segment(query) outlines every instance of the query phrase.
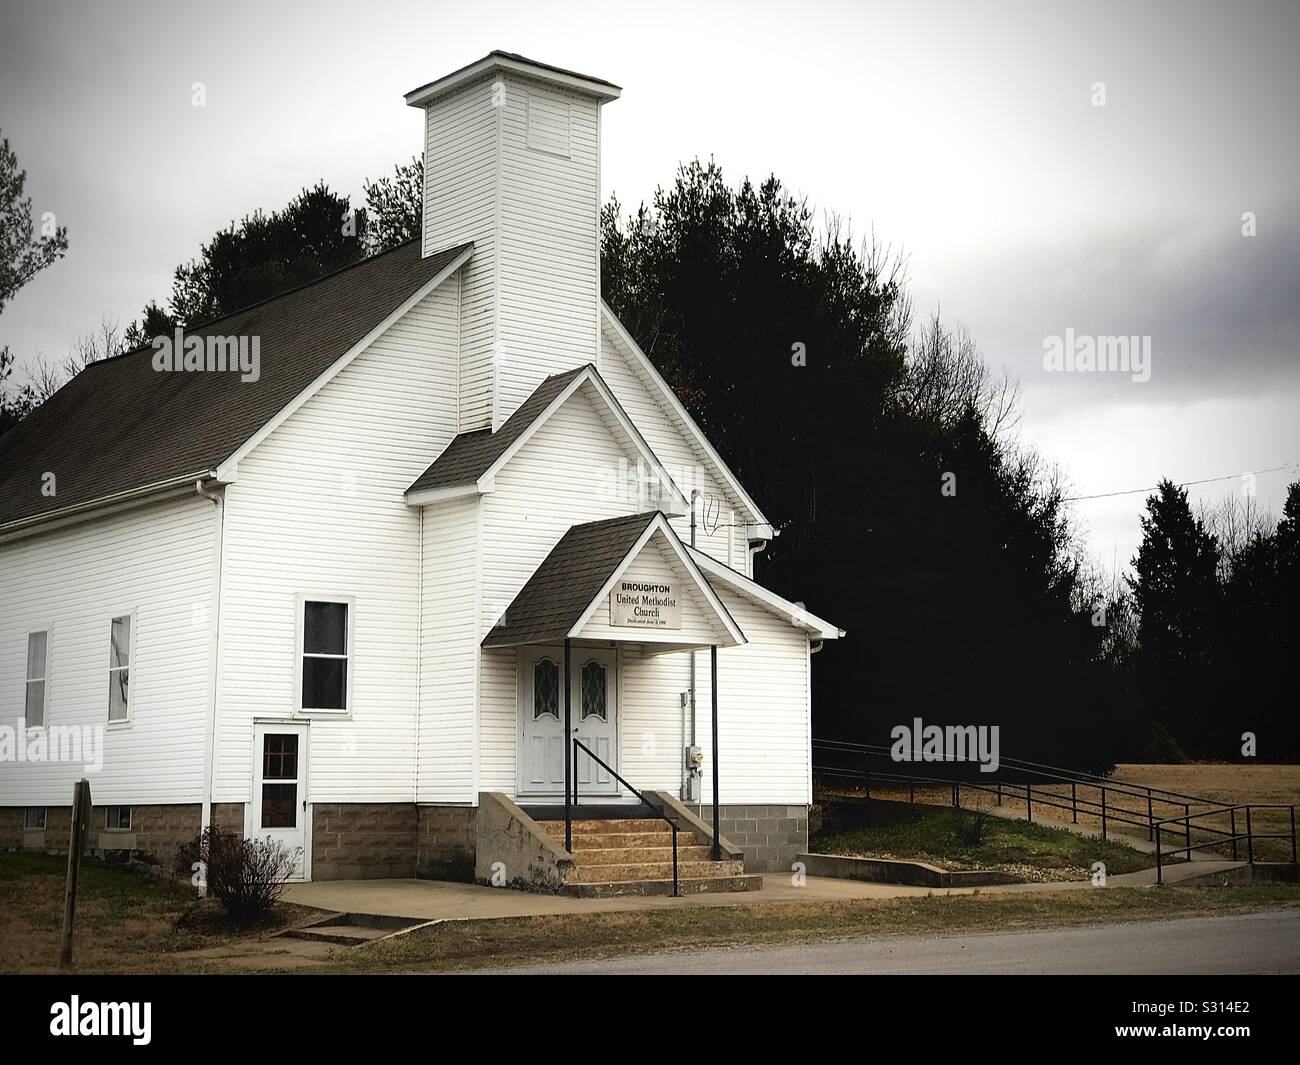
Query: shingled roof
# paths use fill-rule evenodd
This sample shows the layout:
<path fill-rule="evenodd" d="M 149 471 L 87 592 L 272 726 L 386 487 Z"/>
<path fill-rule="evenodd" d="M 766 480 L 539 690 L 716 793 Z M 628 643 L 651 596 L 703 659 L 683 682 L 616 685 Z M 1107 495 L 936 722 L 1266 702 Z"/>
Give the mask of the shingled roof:
<path fill-rule="evenodd" d="M 570 635 L 610 580 L 616 576 L 652 525 L 656 525 L 669 540 L 729 635 L 721 641 L 728 644 L 745 642 L 741 632 L 660 511 L 653 511 L 572 526 L 538 567 L 482 642 L 483 647 L 498 647 L 557 642 Z"/>
<path fill-rule="evenodd" d="M 186 331 L 186 335 L 260 337 L 260 378 L 242 382 L 238 372 L 156 372 L 152 345 L 90 365 L 0 440 L 0 527 L 106 501 L 130 492 L 205 477 L 238 450 L 321 375 L 473 246 L 467 243 L 424 258 L 416 240 L 336 272 L 307 285 Z M 55 473 L 57 494 L 49 498 L 41 492 L 45 472 Z"/>
<path fill-rule="evenodd" d="M 484 637 L 483 646 L 504 646 L 563 639 L 577 622 L 659 512 L 649 512 L 573 526 L 569 529 L 544 560 L 513 601 L 500 622 Z"/>
<path fill-rule="evenodd" d="M 546 378 L 529 397 L 495 433 L 487 428 L 458 434 L 439 457 L 406 489 L 408 493 L 453 487 L 474 483 L 503 456 L 513 443 L 522 436 L 574 379 L 591 367 L 587 364 Z"/>

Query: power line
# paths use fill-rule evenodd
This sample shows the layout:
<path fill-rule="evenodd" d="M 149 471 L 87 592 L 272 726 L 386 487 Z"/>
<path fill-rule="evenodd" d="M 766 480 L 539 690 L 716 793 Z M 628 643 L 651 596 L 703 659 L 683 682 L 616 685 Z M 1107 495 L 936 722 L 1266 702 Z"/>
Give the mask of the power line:
<path fill-rule="evenodd" d="M 1070 497 L 1065 497 L 1064 502 L 1081 501 L 1153 492 L 1158 491 L 1160 486 L 1151 487 Z M 1247 474 L 1237 473 L 1223 476 L 1193 480 L 1177 483 L 1176 487 L 1181 488 L 1238 479 Z M 1290 462 L 1267 469 L 1246 472 L 1254 475 L 1270 473 L 1297 467 L 1300 463 Z"/>

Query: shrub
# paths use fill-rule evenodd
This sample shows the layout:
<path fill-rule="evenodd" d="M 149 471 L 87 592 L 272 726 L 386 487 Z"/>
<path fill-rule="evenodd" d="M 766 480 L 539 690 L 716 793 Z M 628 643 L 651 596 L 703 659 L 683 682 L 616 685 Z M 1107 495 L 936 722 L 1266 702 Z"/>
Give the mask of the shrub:
<path fill-rule="evenodd" d="M 1185 755 L 1179 744 L 1162 722 L 1153 721 L 1148 724 L 1147 734 L 1139 752 L 1139 759 L 1154 764 L 1183 764 L 1186 760 Z"/>
<path fill-rule="evenodd" d="M 202 880 L 196 873 L 205 873 L 207 892 L 218 900 L 232 923 L 243 927 L 265 921 L 283 892 L 297 862 L 297 852 L 281 842 L 268 839 L 248 839 L 210 827 L 179 850 L 179 863 L 186 874 L 196 871 L 195 884 Z"/>
<path fill-rule="evenodd" d="M 983 840 L 986 815 L 979 813 L 960 813 L 956 816 L 955 833 L 960 843 L 966 846 L 979 846 Z"/>

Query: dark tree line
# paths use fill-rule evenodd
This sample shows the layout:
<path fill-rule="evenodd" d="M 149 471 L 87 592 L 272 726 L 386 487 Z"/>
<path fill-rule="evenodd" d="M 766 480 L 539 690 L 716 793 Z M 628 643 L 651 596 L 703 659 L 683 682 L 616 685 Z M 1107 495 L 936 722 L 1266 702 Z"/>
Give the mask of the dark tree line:
<path fill-rule="evenodd" d="M 1193 515 L 1186 491 L 1165 480 L 1146 502 L 1142 542 L 1133 563 L 1130 607 L 1138 620 L 1114 664 L 1128 700 L 1141 712 L 1146 733 L 1138 738 L 1141 749 L 1150 756 L 1231 759 L 1242 757 L 1250 733 L 1254 738 L 1254 756 L 1265 762 L 1300 758 L 1300 732 L 1295 713 L 1300 636 L 1300 481 L 1289 486 L 1282 519 L 1276 522 L 1252 512 L 1250 497 L 1204 515 Z"/>
<path fill-rule="evenodd" d="M 602 277 L 605 296 L 781 531 L 761 559 L 762 580 L 848 630 L 850 638 L 819 655 L 815 672 L 814 733 L 888 745 L 890 728 L 920 716 L 929 723 L 999 724 L 1006 753 L 1073 764 L 1107 764 L 1111 757 L 1098 719 L 1115 719 L 1100 650 L 1105 630 L 1090 623 L 1095 602 L 1082 581 L 1061 493 L 1035 456 L 1012 447 L 1005 432 L 1015 415 L 1015 388 L 991 375 L 969 339 L 933 319 L 914 332 L 898 264 L 872 245 L 861 248 L 834 222 L 819 239 L 810 210 L 773 179 L 730 189 L 716 166 L 696 164 L 681 168 L 674 183 L 626 220 L 614 203 L 604 213 Z"/>

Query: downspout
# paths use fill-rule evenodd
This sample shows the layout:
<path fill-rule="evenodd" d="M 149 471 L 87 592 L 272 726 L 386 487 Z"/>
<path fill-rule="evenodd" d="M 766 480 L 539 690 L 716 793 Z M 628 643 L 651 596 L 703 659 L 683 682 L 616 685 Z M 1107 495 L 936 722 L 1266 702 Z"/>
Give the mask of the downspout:
<path fill-rule="evenodd" d="M 696 747 L 697 723 L 696 656 L 696 652 L 692 649 L 689 653 L 690 662 L 689 667 L 688 704 L 687 708 L 688 720 L 684 724 L 684 730 L 688 735 L 686 746 Z M 690 548 L 696 549 L 696 501 L 700 493 L 699 489 L 693 489 L 690 496 Z M 682 784 L 681 793 L 683 799 L 689 799 L 689 781 L 694 770 L 686 766 L 684 750 L 681 757 L 682 771 Z M 699 794 L 702 801 L 702 786 Z"/>
<path fill-rule="evenodd" d="M 222 575 L 224 536 L 224 491 L 213 493 L 207 490 L 201 478 L 194 483 L 198 495 L 215 505 L 215 539 L 214 594 L 211 646 L 211 686 L 204 744 L 204 776 L 201 805 L 201 830 L 207 830 L 212 825 L 212 800 L 214 776 L 217 708 L 217 694 L 220 656 L 219 652 L 221 625 Z"/>

